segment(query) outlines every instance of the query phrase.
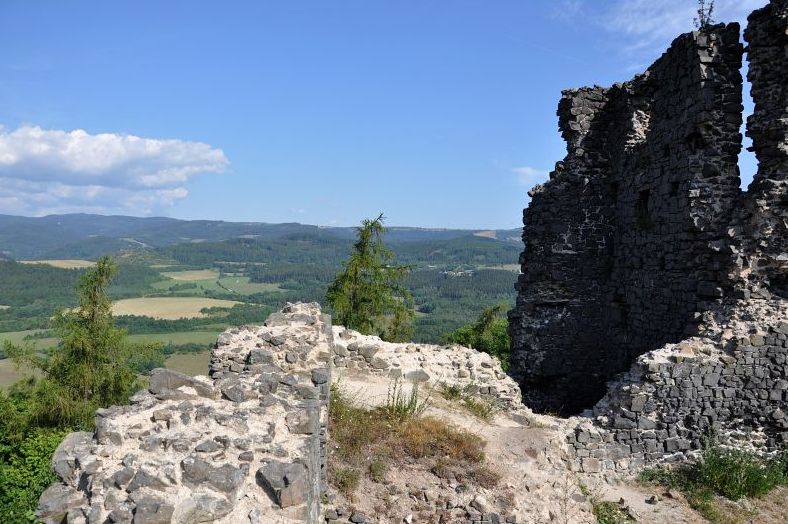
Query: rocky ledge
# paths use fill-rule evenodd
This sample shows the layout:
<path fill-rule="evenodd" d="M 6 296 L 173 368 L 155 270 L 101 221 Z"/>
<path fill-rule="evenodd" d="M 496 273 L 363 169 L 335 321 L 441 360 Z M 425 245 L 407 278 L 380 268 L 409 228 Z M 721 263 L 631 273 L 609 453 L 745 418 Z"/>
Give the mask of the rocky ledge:
<path fill-rule="evenodd" d="M 97 411 L 95 433 L 79 432 L 66 437 L 53 456 L 53 469 L 59 480 L 42 494 L 37 515 L 46 523 L 129 523 L 140 524 L 216 522 L 221 523 L 277 523 L 314 522 L 318 519 L 320 493 L 325 490 L 325 426 L 330 374 L 327 366 L 331 352 L 331 321 L 321 314 L 317 304 L 292 305 L 271 316 L 264 326 L 235 328 L 220 335 L 212 356 L 211 377 L 190 377 L 164 368 L 152 371 L 148 390 L 135 393 L 130 404 Z"/>
<path fill-rule="evenodd" d="M 191 377 L 165 368 L 152 371 L 148 389 L 134 394 L 128 406 L 115 406 L 97 411 L 95 432 L 70 433 L 54 453 L 53 470 L 59 479 L 42 494 L 37 515 L 46 523 L 124 523 L 145 524 L 210 522 L 284 524 L 298 522 L 361 522 L 361 512 L 321 511 L 321 498 L 327 498 L 327 413 L 332 373 L 346 380 L 377 378 L 383 389 L 399 380 L 432 388 L 444 385 L 461 385 L 465 394 L 479 396 L 525 421 L 529 412 L 521 405 L 518 385 L 502 372 L 499 362 L 487 355 L 464 347 L 417 344 L 393 344 L 337 326 L 314 304 L 290 304 L 268 318 L 262 327 L 244 326 L 222 332 L 212 353 L 209 376 Z M 469 505 L 469 518 L 477 522 L 485 512 Z M 368 400 L 375 404 L 375 391 L 369 390 Z"/>

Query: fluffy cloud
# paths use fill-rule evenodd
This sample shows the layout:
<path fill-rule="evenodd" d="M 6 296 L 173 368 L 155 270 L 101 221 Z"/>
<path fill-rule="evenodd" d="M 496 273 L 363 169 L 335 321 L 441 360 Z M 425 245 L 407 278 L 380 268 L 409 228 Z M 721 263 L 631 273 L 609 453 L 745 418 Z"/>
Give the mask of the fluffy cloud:
<path fill-rule="evenodd" d="M 110 133 L 90 134 L 82 130 L 67 131 L 42 129 L 38 127 L 24 126 L 12 131 L 0 130 L 0 212 L 36 215 L 71 212 L 125 212 L 137 214 L 151 214 L 189 195 L 186 184 L 193 176 L 206 173 L 219 173 L 225 170 L 229 163 L 223 152 L 204 143 L 169 139 L 154 139 Z"/>
<path fill-rule="evenodd" d="M 537 184 L 540 184 L 544 182 L 548 179 L 549 171 L 537 169 L 529 166 L 523 166 L 512 169 L 512 172 L 516 174 L 521 185 L 530 188 Z"/>

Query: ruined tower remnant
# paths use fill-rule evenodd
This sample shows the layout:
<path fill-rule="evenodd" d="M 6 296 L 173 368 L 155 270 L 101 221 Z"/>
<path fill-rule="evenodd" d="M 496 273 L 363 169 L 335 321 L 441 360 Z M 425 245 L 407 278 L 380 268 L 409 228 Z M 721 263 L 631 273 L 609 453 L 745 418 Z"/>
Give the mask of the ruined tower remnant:
<path fill-rule="evenodd" d="M 678 37 L 651 67 L 630 81 L 607 88 L 591 87 L 564 91 L 558 107 L 559 127 L 568 146 L 566 159 L 557 163 L 549 181 L 530 190 L 532 201 L 524 213 L 524 246 L 516 307 L 509 313 L 512 344 L 512 371 L 521 384 L 526 404 L 537 410 L 575 414 L 591 407 L 608 392 L 608 380 L 629 369 L 643 353 L 694 336 L 710 336 L 709 315 L 738 303 L 760 300 L 779 309 L 785 305 L 788 147 L 787 83 L 788 75 L 788 0 L 776 0 L 751 15 L 745 32 L 755 112 L 748 120 L 748 133 L 759 161 L 759 170 L 747 193 L 741 193 L 737 159 L 742 146 L 742 48 L 739 24 L 720 24 Z"/>

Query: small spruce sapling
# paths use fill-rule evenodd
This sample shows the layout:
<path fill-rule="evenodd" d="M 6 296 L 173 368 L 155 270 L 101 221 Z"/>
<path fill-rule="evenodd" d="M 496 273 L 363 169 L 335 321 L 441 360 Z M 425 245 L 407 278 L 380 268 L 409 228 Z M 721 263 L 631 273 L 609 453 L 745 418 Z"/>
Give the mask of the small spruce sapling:
<path fill-rule="evenodd" d="M 410 271 L 410 267 L 394 264 L 394 254 L 383 244 L 384 226 L 384 218 L 381 213 L 375 220 L 365 219 L 357 230 L 357 237 L 350 258 L 343 263 L 343 270 L 336 277 L 327 290 L 326 300 L 333 310 L 337 323 L 365 334 L 375 334 L 388 341 L 403 341 L 408 339 L 412 333 L 412 323 L 415 316 L 411 292 L 405 286 L 405 279 Z"/>

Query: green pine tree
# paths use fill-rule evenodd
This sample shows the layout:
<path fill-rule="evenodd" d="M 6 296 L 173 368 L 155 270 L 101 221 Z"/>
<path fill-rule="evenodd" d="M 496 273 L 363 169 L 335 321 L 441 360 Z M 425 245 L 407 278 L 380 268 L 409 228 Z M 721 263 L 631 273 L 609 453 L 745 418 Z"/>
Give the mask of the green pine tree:
<path fill-rule="evenodd" d="M 412 334 L 412 324 L 414 316 L 412 295 L 403 284 L 410 270 L 409 266 L 395 265 L 394 254 L 384 245 L 383 238 L 385 231 L 383 214 L 380 214 L 375 220 L 365 219 L 357 230 L 357 238 L 350 258 L 343 263 L 343 271 L 339 273 L 327 290 L 326 301 L 333 311 L 337 323 L 365 334 L 373 334 L 390 341 L 406 341 Z"/>
<path fill-rule="evenodd" d="M 111 301 L 107 294 L 107 289 L 118 268 L 109 257 L 102 257 L 95 266 L 83 274 L 76 287 L 80 306 L 74 310 L 60 310 L 55 313 L 53 324 L 60 343 L 49 355 L 43 355 L 35 351 L 31 345 L 24 347 L 7 344 L 6 352 L 18 362 L 39 371 L 42 378 L 33 382 L 30 411 L 31 422 L 40 426 L 90 429 L 93 425 L 94 412 L 97 408 L 126 403 L 131 394 L 140 386 L 137 372 L 139 363 L 154 360 L 161 360 L 158 344 L 131 345 L 125 341 L 126 332 L 115 327 L 111 309 Z"/>

